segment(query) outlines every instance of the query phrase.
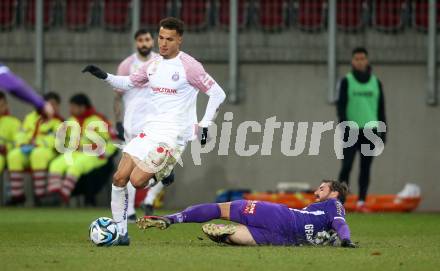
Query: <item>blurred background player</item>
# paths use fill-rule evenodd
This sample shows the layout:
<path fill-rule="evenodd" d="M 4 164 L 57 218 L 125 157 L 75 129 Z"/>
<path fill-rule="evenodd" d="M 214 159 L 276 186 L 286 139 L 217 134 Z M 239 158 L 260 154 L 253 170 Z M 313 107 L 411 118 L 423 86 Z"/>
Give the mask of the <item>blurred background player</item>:
<path fill-rule="evenodd" d="M 340 82 L 339 91 L 339 98 L 337 104 L 337 114 L 340 122 L 347 121 L 357 122 L 359 135 L 358 139 L 354 145 L 343 149 L 344 158 L 342 161 L 342 167 L 339 176 L 339 181 L 349 184 L 349 177 L 356 153 L 359 151 L 360 155 L 359 196 L 357 206 L 358 211 L 363 212 L 368 212 L 365 203 L 370 180 L 370 172 L 373 156 L 365 156 L 360 152 L 362 144 L 368 144 L 373 148 L 371 141 L 366 138 L 363 132 L 363 128 L 372 128 L 377 135 L 377 120 L 386 123 L 385 114 L 385 104 L 382 84 L 378 78 L 372 73 L 372 69 L 369 63 L 367 50 L 361 46 L 352 50 L 352 71 L 347 74 Z M 354 128 L 346 128 L 344 135 L 344 141 L 348 141 L 349 130 Z M 384 143 L 386 142 L 386 133 L 378 133 Z M 376 121 L 376 123 L 367 127 L 366 124 L 371 121 Z"/>
<path fill-rule="evenodd" d="M 153 216 L 147 216 L 138 220 L 138 225 L 142 230 L 153 226 L 164 230 L 173 224 L 184 223 L 202 223 L 217 219 L 221 219 L 236 222 L 240 225 L 227 224 L 227 225 L 206 224 L 202 228 L 209 238 L 217 242 L 238 245 L 285 245 L 318 244 L 315 239 L 323 233 L 332 230 L 336 231 L 343 247 L 355 247 L 350 238 L 350 231 L 345 219 L 345 210 L 343 206 L 348 189 L 346 185 L 335 181 L 324 180 L 315 192 L 316 197 L 318 202 L 310 205 L 300 210 L 289 208 L 285 205 L 259 201 L 240 200 L 224 203 L 209 203 L 192 206 L 178 213 L 161 217 Z"/>
<path fill-rule="evenodd" d="M 0 63 L 0 90 L 3 90 L 11 94 L 19 99 L 35 106 L 37 110 L 39 110 L 47 115 L 51 117 L 54 113 L 54 110 L 49 102 L 45 102 L 43 98 L 39 95 L 19 77 L 10 71 L 8 67 Z"/>
<path fill-rule="evenodd" d="M 0 92 L 0 180 L 3 175 L 3 171 L 6 166 L 6 158 L 8 153 L 14 146 L 14 141 L 15 135 L 19 132 L 20 126 L 20 120 L 15 117 L 10 115 L 9 108 L 6 96 L 3 92 Z"/>
<path fill-rule="evenodd" d="M 72 96 L 70 99 L 70 111 L 71 117 L 66 121 L 72 121 L 77 123 L 80 131 L 73 126 L 68 127 L 62 126 L 67 129 L 65 141 L 59 144 L 64 144 L 67 142 L 75 142 L 79 141 L 78 149 L 70 153 L 61 154 L 52 161 L 49 168 L 49 180 L 47 189 L 50 196 L 48 201 L 55 203 L 61 199 L 64 203 L 68 203 L 71 194 L 79 178 L 83 175 L 106 164 L 108 158 L 116 151 L 116 147 L 110 142 L 112 138 L 111 136 L 109 123 L 105 117 L 96 111 L 88 97 L 84 94 L 80 93 Z M 97 151 L 99 147 L 105 148 L 104 153 L 98 156 L 92 151 Z M 99 139 L 105 140 L 105 146 L 98 146 Z M 84 147 L 86 144 L 92 146 L 92 150 L 88 152 Z"/>
<path fill-rule="evenodd" d="M 140 88 L 136 88 L 126 91 L 115 89 L 114 111 L 116 122 L 116 127 L 119 139 L 123 140 L 127 143 L 141 133 L 143 128 L 146 124 L 146 116 L 148 113 L 148 106 L 138 106 L 148 104 L 148 94 L 147 84 Z M 151 32 L 145 29 L 141 29 L 135 32 L 134 38 L 137 51 L 129 56 L 120 63 L 116 75 L 127 76 L 138 71 L 149 60 L 157 56 L 157 53 L 153 52 L 154 40 Z M 153 214 L 153 203 L 158 194 L 163 190 L 164 185 L 160 181 L 149 190 L 142 207 L 146 216 Z M 135 198 L 136 190 L 129 181 L 127 185 L 128 195 L 128 207 L 127 211 L 129 224 L 136 222 L 135 203 Z M 122 123 L 122 116 L 124 108 L 124 119 Z"/>
<path fill-rule="evenodd" d="M 129 180 L 137 189 L 147 186 L 151 178 L 155 177 L 158 182 L 169 176 L 172 170 L 184 149 L 188 141 L 194 139 L 195 127 L 199 131 L 203 131 L 205 139 L 208 127 L 213 121 L 220 105 L 224 100 L 226 96 L 223 90 L 205 70 L 197 60 L 180 50 L 183 37 L 183 22 L 175 18 L 169 17 L 160 21 L 158 40 L 160 56 L 153 58 L 137 72 L 128 76 L 116 76 L 105 72 L 95 66 L 89 65 L 82 72 L 89 72 L 98 78 L 106 81 L 112 86 L 119 89 L 128 90 L 141 87 L 148 83 L 149 93 L 149 103 L 142 106 L 148 106 L 149 111 L 146 116 L 147 124 L 143 129 L 142 133 L 128 143 L 114 177 L 112 189 L 112 207 L 113 219 L 117 222 L 121 237 L 118 245 L 129 245 L 129 239 L 127 229 L 127 208 L 128 194 L 126 186 Z M 206 93 L 209 98 L 204 117 L 197 125 L 196 103 L 199 90 Z"/>
<path fill-rule="evenodd" d="M 40 206 L 40 200 L 45 194 L 47 175 L 49 164 L 57 154 L 55 147 L 55 138 L 56 132 L 62 121 L 62 119 L 59 114 L 60 101 L 60 97 L 57 93 L 49 92 L 43 96 L 44 100 L 50 104 L 54 110 L 54 117 L 47 117 L 44 113 L 34 110 L 25 117 L 20 130 L 15 136 L 14 142 L 15 148 L 10 151 L 7 156 L 8 167 L 10 172 L 11 192 L 12 197 L 10 204 L 17 204 L 25 202 L 24 185 L 24 176 L 25 170 L 29 169 L 32 177 L 35 204 Z"/>

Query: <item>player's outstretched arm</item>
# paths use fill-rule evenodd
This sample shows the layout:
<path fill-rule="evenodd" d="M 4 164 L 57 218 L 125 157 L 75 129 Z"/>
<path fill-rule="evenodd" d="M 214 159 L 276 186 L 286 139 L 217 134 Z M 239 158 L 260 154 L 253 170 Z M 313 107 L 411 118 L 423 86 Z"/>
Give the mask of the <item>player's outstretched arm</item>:
<path fill-rule="evenodd" d="M 106 72 L 94 65 L 88 65 L 81 71 L 84 73 L 88 72 L 92 74 L 94 76 L 100 79 L 104 80 L 108 83 L 113 87 L 122 90 L 129 90 L 140 85 L 142 85 L 142 82 L 136 82 L 138 81 L 133 82 L 130 76 L 117 76 Z M 142 77 L 140 81 L 144 81 Z M 137 75 L 137 78 L 139 78 L 139 75 Z M 146 79 L 145 82 L 147 81 Z"/>
<path fill-rule="evenodd" d="M 356 245 L 351 241 L 350 236 L 350 230 L 347 223 L 346 223 L 344 219 L 340 218 L 342 219 L 334 219 L 332 223 L 332 227 L 337 233 L 341 241 L 341 246 L 344 247 L 352 248 L 356 248 Z"/>
<path fill-rule="evenodd" d="M 81 71 L 84 73 L 88 72 L 92 74 L 94 76 L 100 79 L 101 79 L 105 80 L 108 76 L 108 74 L 104 71 L 99 68 L 99 67 L 92 65 L 88 65 Z"/>

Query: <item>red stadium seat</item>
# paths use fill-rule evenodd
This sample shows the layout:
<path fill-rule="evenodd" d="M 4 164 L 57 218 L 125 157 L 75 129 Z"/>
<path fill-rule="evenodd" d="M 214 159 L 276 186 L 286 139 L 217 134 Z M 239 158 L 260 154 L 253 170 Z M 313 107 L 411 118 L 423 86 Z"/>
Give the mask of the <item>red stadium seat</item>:
<path fill-rule="evenodd" d="M 373 0 L 373 6 L 372 10 L 373 10 L 372 22 L 374 27 L 379 30 L 388 31 L 395 31 L 403 28 L 404 22 L 404 12 L 406 8 L 406 0 Z"/>
<path fill-rule="evenodd" d="M 45 28 L 48 28 L 53 24 L 54 20 L 54 16 L 55 0 L 44 0 L 43 4 L 44 14 L 43 23 Z M 35 24 L 36 12 L 35 13 L 36 5 L 36 0 L 30 0 L 25 2 L 25 12 L 24 21 L 26 26 L 34 28 Z"/>
<path fill-rule="evenodd" d="M 91 23 L 92 13 L 92 9 L 94 1 L 92 0 L 64 0 L 64 22 L 65 26 L 69 29 L 76 30 L 82 30 L 87 28 Z"/>
<path fill-rule="evenodd" d="M 323 29 L 325 25 L 325 10 L 326 0 L 299 0 L 297 3 L 298 7 L 297 8 L 297 21 L 299 28 L 309 31 L 314 31 Z"/>
<path fill-rule="evenodd" d="M 210 10 L 210 1 L 204 0 L 180 0 L 179 5 L 179 9 L 180 19 L 184 21 L 185 25 L 188 30 L 200 30 L 208 26 Z"/>
<path fill-rule="evenodd" d="M 230 19 L 230 0 L 217 0 L 216 2 L 218 14 L 217 15 L 217 24 L 221 27 L 229 27 Z M 238 24 L 239 28 L 243 28 L 246 24 L 247 22 L 246 17 L 247 19 L 248 1 L 246 0 L 238 0 Z"/>
<path fill-rule="evenodd" d="M 4 0 L 0 1 L 0 30 L 8 30 L 12 28 L 14 26 L 16 22 L 17 12 L 17 1 L 15 0 Z"/>
<path fill-rule="evenodd" d="M 349 31 L 359 30 L 364 24 L 363 15 L 365 0 L 337 0 L 337 14 L 336 19 L 338 28 L 342 30 Z"/>
<path fill-rule="evenodd" d="M 413 21 L 413 25 L 418 29 L 423 31 L 427 31 L 428 29 L 429 15 L 428 9 L 429 11 L 429 1 L 427 0 L 416 0 L 413 4 L 413 17 L 412 15 Z M 437 28 L 440 28 L 440 1 L 437 1 L 437 16 L 436 20 L 437 24 Z"/>
<path fill-rule="evenodd" d="M 130 21 L 129 11 L 130 7 L 130 1 L 112 0 L 104 0 L 103 15 L 103 22 L 104 26 L 108 29 L 121 31 L 127 29 L 129 25 Z"/>
<path fill-rule="evenodd" d="M 166 0 L 141 0 L 141 11 L 140 18 L 142 26 L 152 28 L 157 28 L 158 24 L 159 24 L 160 20 L 170 15 L 171 2 Z"/>
<path fill-rule="evenodd" d="M 286 25 L 286 11 L 287 3 L 283 0 L 259 0 L 257 5 L 257 9 L 258 25 L 266 30 L 278 30 L 282 28 Z"/>

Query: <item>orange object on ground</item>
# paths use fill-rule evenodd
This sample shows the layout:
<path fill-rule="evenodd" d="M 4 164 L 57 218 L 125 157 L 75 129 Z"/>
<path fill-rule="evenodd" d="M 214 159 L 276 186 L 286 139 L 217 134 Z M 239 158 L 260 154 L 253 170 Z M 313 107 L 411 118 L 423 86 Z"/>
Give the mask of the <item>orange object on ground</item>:
<path fill-rule="evenodd" d="M 400 198 L 396 195 L 375 195 L 373 194 L 368 196 L 365 205 L 371 212 L 409 212 L 415 210 L 418 206 L 421 200 L 421 197 L 412 197 Z M 256 200 L 284 204 L 291 208 L 301 209 L 314 202 L 316 199 L 313 193 L 304 193 L 300 192 L 296 193 L 273 193 L 258 192 L 254 193 L 250 193 L 244 194 L 244 199 L 249 200 Z M 357 195 L 349 195 L 344 205 L 347 211 L 356 211 Z"/>

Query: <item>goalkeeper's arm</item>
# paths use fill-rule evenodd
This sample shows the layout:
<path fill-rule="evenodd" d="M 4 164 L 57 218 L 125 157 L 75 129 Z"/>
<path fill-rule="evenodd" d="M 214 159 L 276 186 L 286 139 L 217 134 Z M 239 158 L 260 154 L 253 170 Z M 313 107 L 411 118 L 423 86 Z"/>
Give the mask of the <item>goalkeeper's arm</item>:
<path fill-rule="evenodd" d="M 339 219 L 334 219 L 332 223 L 332 227 L 337 233 L 341 241 L 341 246 L 344 247 L 354 248 L 357 246 L 351 241 L 350 236 L 350 230 L 347 224 L 343 218 L 337 218 Z"/>

